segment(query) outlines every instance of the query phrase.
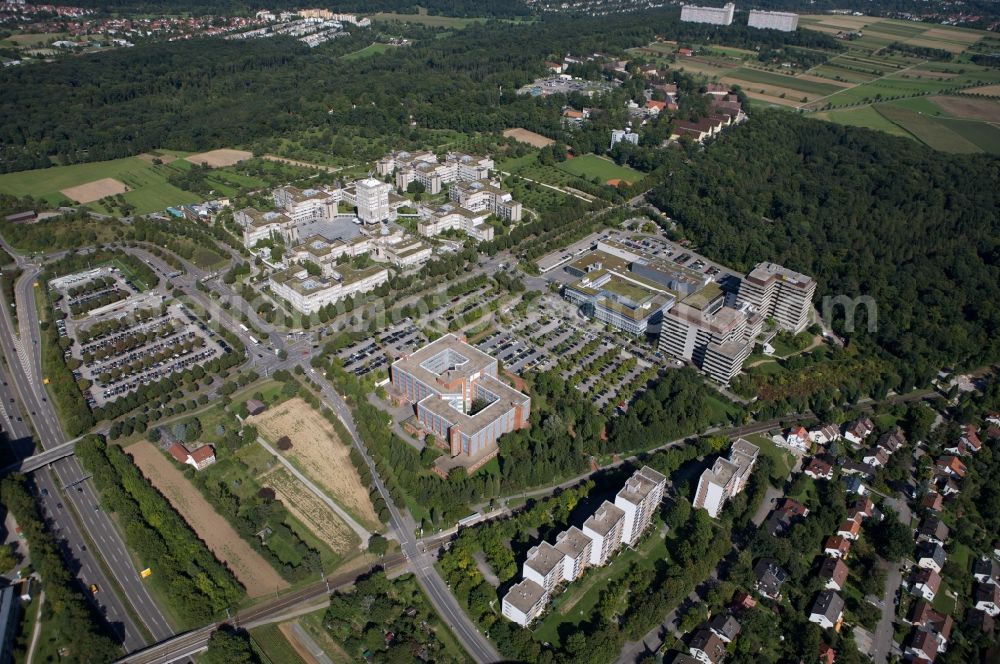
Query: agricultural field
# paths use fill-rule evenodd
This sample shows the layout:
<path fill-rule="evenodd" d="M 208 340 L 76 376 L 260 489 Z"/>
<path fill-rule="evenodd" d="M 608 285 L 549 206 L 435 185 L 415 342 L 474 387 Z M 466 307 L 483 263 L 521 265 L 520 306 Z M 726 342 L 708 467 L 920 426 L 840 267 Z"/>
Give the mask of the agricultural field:
<path fill-rule="evenodd" d="M 142 441 L 131 446 L 127 450 L 143 473 L 166 498 L 205 543 L 215 556 L 229 567 L 240 582 L 245 586 L 250 597 L 260 597 L 289 586 L 268 563 L 244 541 L 227 521 L 220 516 L 191 483 L 152 443 Z"/>
<path fill-rule="evenodd" d="M 370 530 L 378 530 L 381 526 L 371 502 L 367 488 L 363 486 L 359 475 L 349 457 L 350 447 L 340 440 L 332 425 L 301 398 L 293 398 L 258 415 L 248 417 L 247 422 L 256 426 L 261 434 L 273 443 L 283 436 L 287 436 L 292 444 L 291 449 L 283 453 L 296 467 L 325 490 L 327 494 L 363 525 Z"/>
<path fill-rule="evenodd" d="M 261 485 L 274 489 L 278 498 L 295 517 L 310 529 L 313 534 L 327 545 L 335 554 L 345 555 L 357 549 L 360 542 L 351 528 L 322 501 L 297 480 L 284 467 L 278 467 L 257 478 Z"/>
<path fill-rule="evenodd" d="M 310 664 L 314 661 L 312 658 L 306 659 L 300 656 L 297 650 L 285 634 L 285 627 L 291 623 L 265 625 L 252 629 L 250 633 L 254 645 L 263 652 L 271 662 L 280 662 L 284 664 Z"/>
<path fill-rule="evenodd" d="M 915 139 L 935 149 L 955 153 L 968 153 L 983 152 L 1000 155 L 1000 101 L 956 96 L 928 96 L 898 100 L 867 106 L 818 112 L 814 117 L 847 125 L 861 126 Z"/>
<path fill-rule="evenodd" d="M 559 169 L 576 176 L 588 179 L 596 178 L 603 183 L 616 180 L 621 180 L 631 184 L 639 181 L 645 175 L 628 167 L 618 165 L 609 159 L 592 154 L 588 154 L 566 160 L 558 164 Z"/>
<path fill-rule="evenodd" d="M 125 200 L 135 206 L 137 213 L 141 214 L 163 209 L 168 206 L 195 202 L 195 196 L 167 183 L 167 178 L 179 168 L 173 164 L 155 165 L 137 156 L 108 161 L 79 164 L 11 173 L 0 175 L 0 192 L 20 196 L 29 195 L 55 205 L 73 203 L 61 190 L 90 184 L 105 179 L 115 179 L 129 188 L 123 195 Z M 91 207 L 98 208 L 95 202 Z"/>

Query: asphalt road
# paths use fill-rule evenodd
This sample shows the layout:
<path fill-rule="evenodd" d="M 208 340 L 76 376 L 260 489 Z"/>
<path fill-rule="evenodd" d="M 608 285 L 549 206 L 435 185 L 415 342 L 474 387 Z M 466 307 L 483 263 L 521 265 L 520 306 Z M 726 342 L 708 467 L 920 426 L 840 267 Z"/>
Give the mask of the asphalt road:
<path fill-rule="evenodd" d="M 37 478 L 50 474 L 59 487 L 76 484 L 72 490 L 66 491 L 64 505 L 73 508 L 79 516 L 83 529 L 118 583 L 139 619 L 156 641 L 172 636 L 173 631 L 138 574 L 122 539 L 108 515 L 100 509 L 97 494 L 79 463 L 74 457 L 68 457 L 52 464 L 45 473 L 36 473 Z M 33 425 L 42 450 L 57 447 L 67 440 L 42 383 L 40 332 L 37 322 L 34 294 L 34 285 L 39 269 L 31 263 L 21 262 L 24 274 L 15 286 L 20 332 L 20 353 L 14 340 L 13 323 L 7 306 L 3 307 L 4 334 L 0 334 L 3 353 L 8 359 L 11 381 Z M 115 611 L 124 626 L 124 644 L 127 649 L 141 648 L 147 643 L 140 630 L 134 625 L 125 610 Z M 68 523 L 63 526 L 70 550 L 78 554 L 91 554 L 82 531 L 68 527 Z M 112 584 L 102 573 L 104 593 L 108 598 L 114 595 Z"/>

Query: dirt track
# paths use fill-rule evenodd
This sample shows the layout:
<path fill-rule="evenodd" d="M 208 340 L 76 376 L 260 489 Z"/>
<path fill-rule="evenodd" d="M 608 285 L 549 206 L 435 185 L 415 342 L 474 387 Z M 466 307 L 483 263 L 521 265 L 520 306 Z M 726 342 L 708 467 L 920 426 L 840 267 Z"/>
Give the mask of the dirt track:
<path fill-rule="evenodd" d="M 207 163 L 209 167 L 215 168 L 229 166 L 252 157 L 252 152 L 232 149 L 218 149 L 202 153 L 191 155 L 184 158 L 188 161 L 195 164 Z"/>
<path fill-rule="evenodd" d="M 260 597 L 289 586 L 269 564 L 242 539 L 225 518 L 219 515 L 184 475 L 151 443 L 143 441 L 126 448 L 143 473 L 168 500 L 215 555 L 229 567 L 240 582 L 245 586 L 250 597 Z"/>
<path fill-rule="evenodd" d="M 127 192 L 130 189 L 125 184 L 113 178 L 105 178 L 64 189 L 59 192 L 78 203 L 87 203 L 96 201 L 107 196 L 113 196 Z"/>

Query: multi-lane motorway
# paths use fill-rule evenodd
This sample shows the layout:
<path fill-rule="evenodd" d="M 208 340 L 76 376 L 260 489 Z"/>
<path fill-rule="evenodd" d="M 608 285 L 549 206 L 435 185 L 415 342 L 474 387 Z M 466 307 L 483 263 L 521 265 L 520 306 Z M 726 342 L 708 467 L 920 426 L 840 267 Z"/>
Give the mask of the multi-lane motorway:
<path fill-rule="evenodd" d="M 129 651 L 144 647 L 149 642 L 148 633 L 155 642 L 172 636 L 173 631 L 139 576 L 122 539 L 109 517 L 100 507 L 96 492 L 75 457 L 67 457 L 51 464 L 45 471 L 35 473 L 36 484 L 48 494 L 42 496 L 43 502 L 66 544 L 70 559 L 80 562 L 78 576 L 87 588 L 92 582 L 100 588 L 94 598 L 112 624 L 119 627 L 124 647 Z M 9 396 L 5 395 L 7 405 L 12 397 L 24 407 L 24 420 L 30 420 L 40 447 L 45 450 L 62 445 L 67 440 L 44 387 L 41 365 L 40 333 L 35 312 L 34 290 L 39 268 L 12 253 L 25 272 L 14 288 L 20 327 L 17 335 L 7 306 L 3 307 L 0 345 L 7 362 Z M 25 421 L 11 423 L 26 425 L 23 431 L 11 430 L 14 436 L 29 436 Z M 116 584 L 130 605 L 127 611 L 116 591 Z"/>

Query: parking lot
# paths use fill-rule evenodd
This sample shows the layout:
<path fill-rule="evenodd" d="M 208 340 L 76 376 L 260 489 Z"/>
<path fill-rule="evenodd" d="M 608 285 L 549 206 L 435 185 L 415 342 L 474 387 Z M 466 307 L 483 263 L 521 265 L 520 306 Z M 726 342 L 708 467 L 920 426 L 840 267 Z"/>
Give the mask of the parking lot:
<path fill-rule="evenodd" d="M 56 321 L 60 336 L 71 336 L 77 342 L 65 351 L 68 365 L 72 367 L 74 378 L 88 381 L 90 386 L 84 393 L 92 409 L 115 401 L 140 387 L 209 361 L 231 350 L 225 342 L 210 331 L 206 325 L 179 303 L 169 307 L 144 309 L 134 306 L 128 308 L 116 319 L 108 319 L 68 331 L 64 321 Z"/>
<path fill-rule="evenodd" d="M 141 291 L 132 283 L 115 267 L 100 267 L 54 279 L 50 284 L 61 296 L 58 305 L 69 317 L 85 319 L 125 305 L 121 304 Z"/>

